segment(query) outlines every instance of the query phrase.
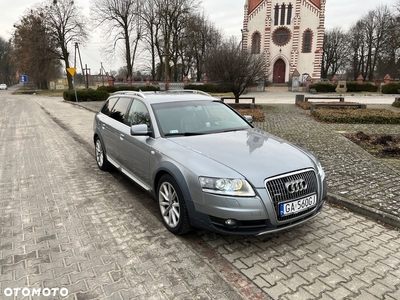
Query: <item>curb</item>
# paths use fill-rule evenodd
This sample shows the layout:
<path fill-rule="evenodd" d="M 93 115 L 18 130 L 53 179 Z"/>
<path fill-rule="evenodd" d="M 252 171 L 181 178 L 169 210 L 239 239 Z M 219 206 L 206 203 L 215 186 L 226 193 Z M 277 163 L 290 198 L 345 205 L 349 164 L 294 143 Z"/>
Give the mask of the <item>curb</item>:
<path fill-rule="evenodd" d="M 340 206 L 345 207 L 359 214 L 392 226 L 400 229 L 400 218 L 390 214 L 381 211 L 347 199 L 346 198 L 328 193 L 327 201 Z"/>

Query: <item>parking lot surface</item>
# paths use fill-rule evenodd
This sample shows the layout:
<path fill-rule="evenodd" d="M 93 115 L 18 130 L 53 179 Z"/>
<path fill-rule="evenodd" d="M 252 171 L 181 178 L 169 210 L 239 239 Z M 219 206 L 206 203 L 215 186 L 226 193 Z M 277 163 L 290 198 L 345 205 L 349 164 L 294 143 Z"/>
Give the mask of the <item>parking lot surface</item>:
<path fill-rule="evenodd" d="M 86 103 L 87 108 L 62 101 L 62 99 L 36 96 L 18 96 L 8 93 L 0 95 L 0 157 L 2 164 L 0 171 L 0 299 L 11 299 L 400 299 L 400 235 L 398 230 L 363 215 L 372 212 L 396 222 L 399 211 L 399 170 L 397 162 L 378 160 L 345 139 L 340 133 L 362 129 L 366 132 L 399 134 L 399 126 L 371 125 L 358 127 L 343 125 L 320 124 L 309 118 L 308 112 L 297 109 L 294 105 L 271 103 L 267 101 L 266 122 L 256 125 L 306 148 L 319 157 L 327 173 L 331 197 L 354 205 L 356 212 L 327 204 L 321 215 L 302 226 L 275 234 L 258 237 L 244 237 L 222 236 L 208 232 L 198 231 L 178 238 L 166 230 L 159 219 L 155 202 L 143 191 L 117 172 L 106 173 L 99 171 L 93 156 L 92 133 L 93 111 L 99 103 Z M 63 288 L 69 295 L 43 296 L 43 292 Z M 42 295 L 31 295 L 40 288 Z"/>

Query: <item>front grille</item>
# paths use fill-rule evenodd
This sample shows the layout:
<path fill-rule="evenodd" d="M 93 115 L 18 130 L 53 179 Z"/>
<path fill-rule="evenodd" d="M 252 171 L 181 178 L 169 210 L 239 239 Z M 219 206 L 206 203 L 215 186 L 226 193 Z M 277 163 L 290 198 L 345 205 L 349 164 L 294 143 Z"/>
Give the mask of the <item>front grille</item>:
<path fill-rule="evenodd" d="M 266 188 L 273 202 L 278 221 L 283 221 L 291 219 L 305 214 L 316 208 L 313 207 L 307 210 L 299 212 L 299 213 L 287 216 L 280 216 L 279 209 L 279 204 L 303 198 L 309 195 L 313 194 L 317 194 L 317 179 L 314 170 L 304 170 L 296 172 L 293 173 L 285 174 L 281 176 L 267 179 L 265 183 Z M 306 188 L 300 191 L 291 193 L 286 189 L 285 183 L 295 181 L 304 180 L 308 186 Z"/>

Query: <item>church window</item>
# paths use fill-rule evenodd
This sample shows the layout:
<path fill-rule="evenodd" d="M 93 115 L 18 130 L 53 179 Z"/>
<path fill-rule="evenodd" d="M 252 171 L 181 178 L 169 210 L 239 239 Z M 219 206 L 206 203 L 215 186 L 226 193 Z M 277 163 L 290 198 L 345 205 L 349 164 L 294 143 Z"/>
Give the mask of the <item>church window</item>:
<path fill-rule="evenodd" d="M 252 39 L 252 54 L 260 54 L 260 47 L 261 41 L 260 34 L 257 32 L 253 34 Z"/>
<path fill-rule="evenodd" d="M 284 25 L 285 20 L 285 16 L 286 10 L 285 4 L 282 4 L 281 7 L 281 14 L 280 25 Z"/>
<path fill-rule="evenodd" d="M 291 25 L 292 11 L 293 7 L 292 4 L 289 4 L 288 8 L 287 19 L 287 25 Z"/>
<path fill-rule="evenodd" d="M 274 24 L 276 27 L 279 23 L 278 24 L 279 20 L 279 6 L 280 5 L 276 4 L 274 12 Z"/>
<path fill-rule="evenodd" d="M 284 46 L 285 45 L 289 42 L 290 38 L 290 32 L 287 28 L 283 27 L 279 27 L 281 28 L 277 28 L 273 33 L 273 41 L 276 45 L 280 46 Z"/>
<path fill-rule="evenodd" d="M 308 29 L 304 32 L 303 37 L 303 53 L 310 53 L 311 51 L 312 35 L 312 31 L 309 29 Z"/>

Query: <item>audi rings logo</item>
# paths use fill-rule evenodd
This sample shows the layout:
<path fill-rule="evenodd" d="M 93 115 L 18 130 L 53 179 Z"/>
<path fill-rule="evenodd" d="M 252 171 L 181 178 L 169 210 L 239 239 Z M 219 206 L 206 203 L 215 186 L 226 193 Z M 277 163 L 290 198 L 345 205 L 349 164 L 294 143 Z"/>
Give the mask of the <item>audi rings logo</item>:
<path fill-rule="evenodd" d="M 299 180 L 295 180 L 288 182 L 285 183 L 285 186 L 288 192 L 291 194 L 303 191 L 307 189 L 307 184 L 305 180 L 303 179 L 297 179 Z"/>

